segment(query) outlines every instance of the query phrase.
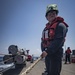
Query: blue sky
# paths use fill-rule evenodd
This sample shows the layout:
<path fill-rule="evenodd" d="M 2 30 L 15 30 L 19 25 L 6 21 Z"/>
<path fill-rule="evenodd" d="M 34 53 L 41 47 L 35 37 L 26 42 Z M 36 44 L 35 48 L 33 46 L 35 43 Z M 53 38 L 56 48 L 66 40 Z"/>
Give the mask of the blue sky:
<path fill-rule="evenodd" d="M 1 15 L 0 20 L 0 53 L 8 53 L 8 47 L 13 44 L 18 46 L 19 48 L 28 49 L 30 50 L 30 54 L 39 55 L 41 54 L 40 44 L 41 40 L 41 36 L 43 28 L 44 28 L 46 23 L 47 23 L 47 21 L 45 17 L 46 7 L 49 3 L 50 4 L 54 3 L 58 5 L 59 13 L 58 15 L 64 18 L 67 23 L 69 26 L 68 34 L 67 35 L 65 44 L 64 49 L 68 47 L 69 46 L 72 48 L 70 49 L 75 49 L 75 21 L 75 0 L 0 0 L 1 9 L 0 10 L 1 10 L 0 17 Z"/>

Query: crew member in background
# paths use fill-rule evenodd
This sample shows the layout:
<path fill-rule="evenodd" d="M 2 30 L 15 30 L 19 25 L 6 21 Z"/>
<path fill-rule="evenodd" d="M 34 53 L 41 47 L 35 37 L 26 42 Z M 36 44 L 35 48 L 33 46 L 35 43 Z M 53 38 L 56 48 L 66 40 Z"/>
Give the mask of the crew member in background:
<path fill-rule="evenodd" d="M 69 46 L 65 52 L 65 63 L 66 65 L 68 61 L 70 65 L 71 61 L 70 59 L 71 51 L 71 50 Z"/>
<path fill-rule="evenodd" d="M 34 61 L 34 55 L 32 53 L 31 62 L 32 64 Z"/>
<path fill-rule="evenodd" d="M 68 29 L 68 25 L 65 23 L 63 18 L 59 16 L 58 15 L 59 12 L 56 4 L 51 4 L 47 6 L 46 15 L 45 16 L 48 21 L 48 22 L 45 27 L 42 33 L 41 44 L 42 53 L 41 56 L 43 59 L 45 56 L 45 62 L 46 60 L 45 64 L 46 62 L 47 75 L 60 75 L 61 70 L 62 62 L 63 48 L 62 48 L 64 44 L 65 39 Z"/>

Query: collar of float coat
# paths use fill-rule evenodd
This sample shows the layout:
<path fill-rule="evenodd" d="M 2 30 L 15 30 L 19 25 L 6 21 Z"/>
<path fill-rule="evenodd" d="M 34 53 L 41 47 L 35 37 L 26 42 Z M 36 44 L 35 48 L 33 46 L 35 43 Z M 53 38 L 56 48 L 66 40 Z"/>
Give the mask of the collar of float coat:
<path fill-rule="evenodd" d="M 46 25 L 47 30 L 49 28 L 55 23 L 57 22 L 64 23 L 65 26 L 68 27 L 70 27 L 66 24 L 68 23 L 65 23 L 63 18 L 59 16 L 57 17 L 53 20 L 51 24 L 49 24 L 49 21 Z"/>

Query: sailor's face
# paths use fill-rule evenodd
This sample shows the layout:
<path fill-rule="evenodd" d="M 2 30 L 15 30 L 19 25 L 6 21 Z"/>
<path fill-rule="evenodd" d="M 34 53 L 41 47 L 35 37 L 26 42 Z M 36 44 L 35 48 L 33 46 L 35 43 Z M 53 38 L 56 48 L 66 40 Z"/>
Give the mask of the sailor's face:
<path fill-rule="evenodd" d="M 56 17 L 57 16 L 56 11 L 51 11 L 51 13 L 50 11 L 46 17 L 49 22 L 52 22 Z"/>

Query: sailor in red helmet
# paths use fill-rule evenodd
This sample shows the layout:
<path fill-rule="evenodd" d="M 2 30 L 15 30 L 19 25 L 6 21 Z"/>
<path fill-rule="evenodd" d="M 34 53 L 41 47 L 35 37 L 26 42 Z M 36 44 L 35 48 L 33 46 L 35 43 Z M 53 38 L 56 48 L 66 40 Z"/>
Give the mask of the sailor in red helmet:
<path fill-rule="evenodd" d="M 64 44 L 66 35 L 68 30 L 68 25 L 65 23 L 63 18 L 59 16 L 58 17 L 58 12 L 59 12 L 56 4 L 51 4 L 47 6 L 46 15 L 45 16 L 48 21 L 48 22 L 43 30 L 42 34 L 41 43 L 41 48 L 42 52 L 41 57 L 43 57 L 44 58 L 45 56 L 45 61 L 47 72 L 46 74 L 49 75 L 60 75 L 61 70 L 62 62 L 63 48 L 62 48 Z"/>

